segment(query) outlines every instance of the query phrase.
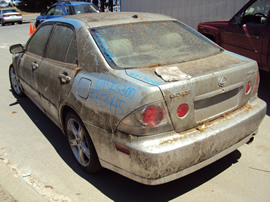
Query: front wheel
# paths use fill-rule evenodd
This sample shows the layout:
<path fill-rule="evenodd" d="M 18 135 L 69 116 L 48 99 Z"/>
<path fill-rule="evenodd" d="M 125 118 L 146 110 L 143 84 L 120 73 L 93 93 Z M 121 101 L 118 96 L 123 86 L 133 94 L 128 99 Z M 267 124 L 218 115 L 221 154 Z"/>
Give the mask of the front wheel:
<path fill-rule="evenodd" d="M 24 96 L 24 92 L 22 90 L 16 77 L 15 70 L 13 66 L 11 65 L 9 69 L 9 76 L 11 88 L 13 93 L 18 96 L 20 97 Z"/>
<path fill-rule="evenodd" d="M 89 135 L 81 120 L 75 113 L 71 112 L 69 112 L 66 117 L 65 120 L 65 130 L 69 145 L 76 160 L 82 168 L 86 171 L 90 173 L 94 173 L 100 170 L 102 168 L 101 167 L 96 151 Z"/>

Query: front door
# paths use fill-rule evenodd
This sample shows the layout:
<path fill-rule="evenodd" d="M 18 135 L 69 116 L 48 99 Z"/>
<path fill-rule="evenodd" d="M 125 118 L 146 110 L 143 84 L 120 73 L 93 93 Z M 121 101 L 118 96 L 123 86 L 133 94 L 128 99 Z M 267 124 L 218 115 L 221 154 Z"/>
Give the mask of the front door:
<path fill-rule="evenodd" d="M 47 42 L 51 31 L 53 26 L 51 25 L 47 25 L 42 27 L 36 32 L 35 32 L 29 41 L 26 47 L 26 50 L 21 60 L 21 65 L 19 66 L 18 73 L 22 83 L 23 87 L 30 98 L 39 106 L 40 99 L 39 94 L 37 79 L 38 79 L 38 71 L 42 62 Z"/>

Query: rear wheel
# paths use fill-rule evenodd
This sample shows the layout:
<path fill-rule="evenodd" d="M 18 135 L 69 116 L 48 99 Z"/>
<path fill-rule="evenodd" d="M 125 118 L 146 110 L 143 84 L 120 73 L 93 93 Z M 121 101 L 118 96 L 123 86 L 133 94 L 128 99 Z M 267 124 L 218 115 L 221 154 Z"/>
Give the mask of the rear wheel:
<path fill-rule="evenodd" d="M 9 69 L 9 77 L 12 91 L 14 94 L 20 97 L 24 96 L 24 94 L 22 90 L 16 77 L 15 71 L 13 66 L 11 65 Z"/>
<path fill-rule="evenodd" d="M 82 168 L 86 171 L 90 173 L 94 173 L 100 170 L 101 168 L 100 162 L 99 162 L 97 154 L 91 139 L 88 133 L 81 120 L 75 113 L 71 112 L 69 112 L 66 117 L 65 120 L 65 130 L 68 141 L 69 144 L 72 152 L 76 160 Z"/>

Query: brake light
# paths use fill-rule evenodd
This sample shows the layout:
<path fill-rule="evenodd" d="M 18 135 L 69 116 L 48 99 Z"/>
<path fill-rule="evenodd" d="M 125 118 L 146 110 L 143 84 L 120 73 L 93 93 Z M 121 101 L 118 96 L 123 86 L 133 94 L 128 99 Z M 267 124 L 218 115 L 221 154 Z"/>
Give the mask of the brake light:
<path fill-rule="evenodd" d="M 257 92 L 258 90 L 259 85 L 260 77 L 259 73 L 257 73 L 256 80 L 255 80 L 253 92 Z"/>
<path fill-rule="evenodd" d="M 247 94 L 250 92 L 251 88 L 251 81 L 249 81 L 246 86 L 245 91 L 246 95 Z"/>
<path fill-rule="evenodd" d="M 16 14 L 16 16 L 23 16 L 20 14 Z"/>
<path fill-rule="evenodd" d="M 167 109 L 166 104 L 163 102 L 156 102 L 139 108 L 132 112 L 123 119 L 119 124 L 117 128 L 117 130 L 118 130 L 127 134 L 129 134 L 137 136 L 142 136 L 160 133 L 169 131 L 173 130 L 173 129 Z"/>
<path fill-rule="evenodd" d="M 10 16 L 6 14 L 4 15 L 2 16 L 4 17 L 8 17 Z"/>
<path fill-rule="evenodd" d="M 142 121 L 144 125 L 151 126 L 155 126 L 161 122 L 164 117 L 164 112 L 159 106 L 155 105 L 154 105 L 147 106 L 142 115 Z"/>
<path fill-rule="evenodd" d="M 187 113 L 189 109 L 189 106 L 186 104 L 183 104 L 179 105 L 177 109 L 177 113 L 178 117 L 184 117 Z"/>

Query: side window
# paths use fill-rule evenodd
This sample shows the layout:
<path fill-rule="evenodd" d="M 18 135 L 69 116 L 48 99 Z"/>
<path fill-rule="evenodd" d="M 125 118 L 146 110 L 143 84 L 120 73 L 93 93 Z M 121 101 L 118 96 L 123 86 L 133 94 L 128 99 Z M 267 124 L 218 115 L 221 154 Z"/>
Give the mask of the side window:
<path fill-rule="evenodd" d="M 56 7 L 55 6 L 51 8 L 47 11 L 46 15 L 48 16 L 50 15 L 54 15 L 54 14 Z"/>
<path fill-rule="evenodd" d="M 64 8 L 67 15 L 72 15 L 72 9 L 70 5 L 65 5 Z"/>
<path fill-rule="evenodd" d="M 56 8 L 54 14 L 55 15 L 60 16 L 64 15 L 63 14 L 62 6 L 60 5 L 56 6 Z"/>
<path fill-rule="evenodd" d="M 51 37 L 48 45 L 47 54 L 47 58 L 60 61 L 62 62 L 66 62 L 76 64 L 76 48 L 75 35 L 72 29 L 69 27 L 58 25 L 57 25 Z"/>
<path fill-rule="evenodd" d="M 28 51 L 37 55 L 43 56 L 47 42 L 51 32 L 53 25 L 47 25 L 43 26 L 35 33 L 30 41 L 27 46 L 27 51 Z"/>
<path fill-rule="evenodd" d="M 260 0 L 256 1 L 250 6 L 245 10 L 243 17 L 243 24 L 251 22 L 252 23 L 264 24 L 266 21 L 267 16 L 269 11 L 270 5 L 270 0 Z"/>

